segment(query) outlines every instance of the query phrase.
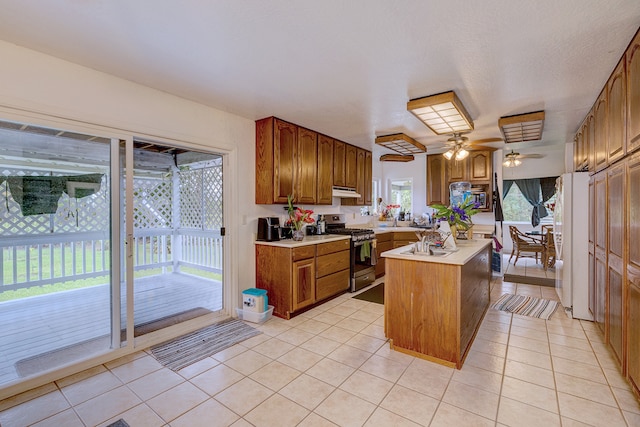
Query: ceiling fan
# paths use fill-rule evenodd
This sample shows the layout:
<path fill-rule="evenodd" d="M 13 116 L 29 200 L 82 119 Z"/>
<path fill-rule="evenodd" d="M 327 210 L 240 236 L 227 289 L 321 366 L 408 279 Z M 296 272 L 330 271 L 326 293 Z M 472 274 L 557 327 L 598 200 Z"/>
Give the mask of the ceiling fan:
<path fill-rule="evenodd" d="M 470 141 L 466 136 L 462 136 L 468 132 L 456 132 L 446 141 L 445 146 L 448 150 L 442 155 L 448 160 L 454 159 L 457 160 L 462 160 L 469 155 L 469 148 L 486 143 L 497 142 L 503 141 L 503 138 L 488 138 Z"/>
<path fill-rule="evenodd" d="M 512 150 L 511 152 L 505 155 L 505 161 L 503 162 L 503 166 L 508 167 L 514 167 L 518 166 L 522 163 L 520 159 L 531 158 L 541 158 L 545 155 L 537 154 L 521 154 Z"/>

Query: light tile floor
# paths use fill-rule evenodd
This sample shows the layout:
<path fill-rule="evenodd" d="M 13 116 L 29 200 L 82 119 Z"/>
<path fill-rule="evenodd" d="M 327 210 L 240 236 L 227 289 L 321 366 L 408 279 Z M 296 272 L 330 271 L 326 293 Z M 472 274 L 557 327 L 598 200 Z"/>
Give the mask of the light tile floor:
<path fill-rule="evenodd" d="M 391 351 L 383 334 L 383 306 L 354 299 L 344 295 L 291 320 L 272 319 L 259 327 L 264 333 L 175 373 L 161 366 L 145 351 L 108 363 L 0 402 L 0 423 L 3 427 L 30 426 L 103 426 L 123 417 L 132 427 L 159 426 L 361 426 L 640 426 L 640 408 L 593 323 L 568 319 L 560 309 L 547 321 L 509 314 L 489 309 L 463 368 L 457 370 Z M 506 292 L 555 299 L 554 288 L 503 282 L 497 278 L 492 284 L 492 300 Z"/>
<path fill-rule="evenodd" d="M 519 258 L 517 263 L 514 263 L 515 259 L 515 255 L 509 263 L 510 252 L 509 254 L 503 254 L 503 258 L 504 274 L 542 278 L 546 278 L 555 280 L 556 268 L 563 261 L 557 261 L 556 266 L 544 270 L 543 265 L 539 259 L 537 263 L 534 258 Z"/>

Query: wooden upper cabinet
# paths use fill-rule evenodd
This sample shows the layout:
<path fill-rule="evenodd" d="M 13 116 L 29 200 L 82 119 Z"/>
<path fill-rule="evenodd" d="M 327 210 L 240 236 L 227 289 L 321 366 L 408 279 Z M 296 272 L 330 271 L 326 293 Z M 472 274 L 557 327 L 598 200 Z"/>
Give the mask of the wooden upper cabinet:
<path fill-rule="evenodd" d="M 627 112 L 627 151 L 630 152 L 640 148 L 640 32 L 638 32 L 629 47 L 626 54 Z"/>
<path fill-rule="evenodd" d="M 317 191 L 316 204 L 324 204 L 328 205 L 332 204 L 332 194 L 334 163 L 334 140 L 331 138 L 324 135 L 319 135 L 318 138 L 317 161 Z"/>
<path fill-rule="evenodd" d="M 587 167 L 589 172 L 595 172 L 595 120 L 594 116 L 591 111 L 585 120 L 587 124 L 585 130 L 585 147 L 587 159 Z"/>
<path fill-rule="evenodd" d="M 427 169 L 427 180 L 426 184 L 427 192 L 426 199 L 429 206 L 436 204 L 448 205 L 449 203 L 448 182 L 446 174 L 446 160 L 442 154 L 426 155 Z"/>
<path fill-rule="evenodd" d="M 492 161 L 492 155 L 491 151 L 471 151 L 469 157 L 469 178 L 471 182 L 476 181 L 491 181 Z"/>
<path fill-rule="evenodd" d="M 594 106 L 594 139 L 594 170 L 599 171 L 607 166 L 607 138 L 608 134 L 607 127 L 607 93 L 605 89 L 603 91 L 597 100 Z"/>
<path fill-rule="evenodd" d="M 626 84 L 625 63 L 624 58 L 615 69 L 608 82 L 607 87 L 607 105 L 608 109 L 607 120 L 607 158 L 609 165 L 621 158 L 626 154 Z"/>
<path fill-rule="evenodd" d="M 373 202 L 372 197 L 372 152 L 366 150 L 365 154 L 364 177 L 364 205 L 371 206 Z"/>
<path fill-rule="evenodd" d="M 346 143 L 345 156 L 345 186 L 351 188 L 356 188 L 357 184 L 357 147 L 347 144 Z"/>
<path fill-rule="evenodd" d="M 575 135 L 574 142 L 573 159 L 574 171 L 579 171 L 582 165 L 581 163 L 583 143 L 584 139 L 584 128 L 585 127 L 581 126 L 577 134 Z"/>
<path fill-rule="evenodd" d="M 333 141 L 334 152 L 333 175 L 333 185 L 335 186 L 346 187 L 346 143 L 336 140 Z"/>
<path fill-rule="evenodd" d="M 272 117 L 256 121 L 256 161 L 255 165 L 256 177 L 255 204 L 287 203 L 287 196 L 295 193 L 294 183 L 296 182 L 298 170 L 297 145 L 298 135 L 297 126 Z"/>
<path fill-rule="evenodd" d="M 317 133 L 299 126 L 298 130 L 297 161 L 297 179 L 294 184 L 297 190 L 295 194 L 295 200 L 297 203 L 316 204 L 317 180 Z"/>
<path fill-rule="evenodd" d="M 469 181 L 469 171 L 467 159 L 461 160 L 460 161 L 453 159 L 448 160 L 448 181 Z"/>
<path fill-rule="evenodd" d="M 296 181 L 297 165 L 297 126 L 276 119 L 274 127 L 273 146 L 274 165 L 273 170 L 273 203 L 287 203 L 287 196 L 291 194 L 295 194 L 294 187 L 294 182 Z"/>

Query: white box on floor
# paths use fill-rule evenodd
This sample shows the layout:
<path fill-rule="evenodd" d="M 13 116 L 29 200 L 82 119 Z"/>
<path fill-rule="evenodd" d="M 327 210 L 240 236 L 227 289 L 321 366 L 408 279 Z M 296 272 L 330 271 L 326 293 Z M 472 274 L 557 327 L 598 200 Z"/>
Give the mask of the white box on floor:
<path fill-rule="evenodd" d="M 269 305 L 267 311 L 261 312 L 256 312 L 248 310 L 244 310 L 240 308 L 235 308 L 239 319 L 255 323 L 263 323 L 271 318 L 274 308 L 274 306 Z"/>

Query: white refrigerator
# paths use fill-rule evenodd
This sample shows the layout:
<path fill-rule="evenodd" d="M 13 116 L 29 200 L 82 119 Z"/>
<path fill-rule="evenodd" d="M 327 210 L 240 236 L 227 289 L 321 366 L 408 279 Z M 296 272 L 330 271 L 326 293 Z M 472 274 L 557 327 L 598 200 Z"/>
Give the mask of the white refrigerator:
<path fill-rule="evenodd" d="M 562 304 L 570 315 L 574 318 L 589 320 L 594 320 L 589 310 L 588 263 L 588 194 L 589 176 L 587 172 L 576 172 L 562 174 L 556 181 L 556 203 L 553 218 L 554 227 L 553 231 L 557 258 L 555 288 Z"/>

